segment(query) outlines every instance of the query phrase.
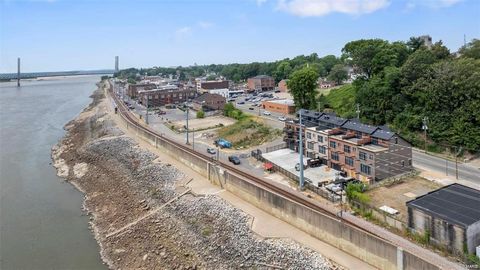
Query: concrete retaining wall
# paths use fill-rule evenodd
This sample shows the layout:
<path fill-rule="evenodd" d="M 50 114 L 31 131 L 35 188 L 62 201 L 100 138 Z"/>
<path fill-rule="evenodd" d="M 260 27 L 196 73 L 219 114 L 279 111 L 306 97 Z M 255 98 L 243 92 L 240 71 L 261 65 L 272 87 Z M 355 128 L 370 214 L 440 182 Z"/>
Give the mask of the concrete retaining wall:
<path fill-rule="evenodd" d="M 206 177 L 213 183 L 220 186 L 261 209 L 289 223 L 319 239 L 336 247 L 380 269 L 440 269 L 413 254 L 408 253 L 385 241 L 370 234 L 345 224 L 339 220 L 325 215 L 298 204 L 288 199 L 259 187 L 254 183 L 226 171 L 211 161 L 202 159 L 180 149 L 161 138 L 156 138 L 137 129 L 137 133 L 148 142 L 164 151 Z M 136 129 L 129 124 L 125 121 L 129 129 Z"/>

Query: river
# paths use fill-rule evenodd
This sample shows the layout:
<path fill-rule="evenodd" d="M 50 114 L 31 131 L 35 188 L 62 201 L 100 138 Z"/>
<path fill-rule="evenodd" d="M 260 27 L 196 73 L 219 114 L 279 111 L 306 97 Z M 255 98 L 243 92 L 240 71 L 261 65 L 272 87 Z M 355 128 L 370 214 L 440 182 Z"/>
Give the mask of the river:
<path fill-rule="evenodd" d="M 64 136 L 63 126 L 81 112 L 91 101 L 89 97 L 96 87 L 100 76 L 85 76 L 81 77 L 49 78 L 42 80 L 22 81 L 22 86 L 17 88 L 14 82 L 0 83 L 0 263 L 0 270 L 19 269 L 106 269 L 100 258 L 98 245 L 88 227 L 89 217 L 82 211 L 83 195 L 72 186 L 57 176 L 54 168 L 51 164 L 50 148 Z"/>

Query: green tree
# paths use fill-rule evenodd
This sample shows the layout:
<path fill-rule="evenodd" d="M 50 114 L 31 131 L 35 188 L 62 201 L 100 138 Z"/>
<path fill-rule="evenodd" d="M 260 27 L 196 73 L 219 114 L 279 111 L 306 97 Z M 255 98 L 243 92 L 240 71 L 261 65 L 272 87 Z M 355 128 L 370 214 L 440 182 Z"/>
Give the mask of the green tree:
<path fill-rule="evenodd" d="M 275 79 L 277 82 L 283 79 L 289 78 L 288 77 L 292 71 L 292 68 L 289 62 L 287 61 L 283 61 L 278 64 L 274 74 Z"/>
<path fill-rule="evenodd" d="M 317 91 L 316 92 L 317 84 L 318 74 L 315 69 L 309 67 L 305 67 L 301 69 L 292 73 L 287 82 L 287 84 L 289 91 L 292 95 L 295 103 L 295 106 L 300 109 L 301 108 L 310 109 L 315 107 Z"/>
<path fill-rule="evenodd" d="M 338 64 L 333 67 L 328 76 L 328 79 L 337 83 L 337 84 L 341 84 L 342 82 L 348 78 L 348 73 L 345 66 L 342 64 Z"/>
<path fill-rule="evenodd" d="M 199 110 L 198 112 L 197 110 L 196 117 L 200 119 L 201 119 L 205 117 L 205 112 L 203 110 Z"/>
<path fill-rule="evenodd" d="M 478 39 L 473 39 L 472 41 L 467 44 L 467 45 L 462 47 L 459 51 L 462 57 L 472 58 L 476 59 L 480 59 L 480 40 Z"/>
<path fill-rule="evenodd" d="M 209 82 L 210 81 L 216 80 L 216 76 L 214 75 L 210 75 L 206 78 Z"/>

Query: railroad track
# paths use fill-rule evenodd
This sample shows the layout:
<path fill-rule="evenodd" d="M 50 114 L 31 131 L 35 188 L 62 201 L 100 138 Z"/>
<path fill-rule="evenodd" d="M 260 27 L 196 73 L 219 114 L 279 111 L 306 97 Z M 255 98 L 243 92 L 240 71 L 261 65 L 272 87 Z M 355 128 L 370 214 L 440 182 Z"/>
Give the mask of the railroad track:
<path fill-rule="evenodd" d="M 291 190 L 287 190 L 268 181 L 241 170 L 227 163 L 217 160 L 218 164 L 228 171 L 240 176 L 249 181 L 254 183 L 259 186 L 274 193 L 317 212 L 321 213 L 327 216 L 380 239 L 393 245 L 398 246 L 411 253 L 418 255 L 421 253 L 425 256 L 419 256 L 424 260 L 443 269 L 459 269 L 459 265 L 453 263 L 433 252 L 425 249 L 399 236 L 389 232 L 376 230 L 375 226 L 367 224 L 364 220 L 356 221 L 347 219 L 337 215 L 337 211 L 333 209 L 327 209 L 314 202 L 302 194 L 295 193 Z M 212 161 L 211 157 L 190 148 L 173 140 L 168 138 L 146 126 L 140 123 L 137 119 L 126 106 L 113 92 L 111 83 L 109 89 L 110 94 L 116 102 L 118 110 L 123 118 L 132 125 L 158 139 L 166 142 L 182 150 L 200 158 L 206 161 Z"/>

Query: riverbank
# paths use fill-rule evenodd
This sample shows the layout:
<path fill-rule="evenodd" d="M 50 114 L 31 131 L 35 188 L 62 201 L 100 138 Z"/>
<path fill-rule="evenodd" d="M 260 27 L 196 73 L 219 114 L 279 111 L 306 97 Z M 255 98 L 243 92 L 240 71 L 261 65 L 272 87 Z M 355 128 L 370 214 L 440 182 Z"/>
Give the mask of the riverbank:
<path fill-rule="evenodd" d="M 285 269 L 330 269 L 336 267 L 319 254 L 290 240 L 261 238 L 250 230 L 251 218 L 215 195 L 202 196 L 194 194 L 186 184 L 189 180 L 181 171 L 152 153 L 139 147 L 137 143 L 122 132 L 106 112 L 108 104 L 100 88 L 92 95 L 93 101 L 76 119 L 66 125 L 67 135 L 52 151 L 52 157 L 59 173 L 85 194 L 84 208 L 91 216 L 91 227 L 100 246 L 102 259 L 113 269 L 206 269 L 255 268 L 259 269 L 277 267 Z"/>

